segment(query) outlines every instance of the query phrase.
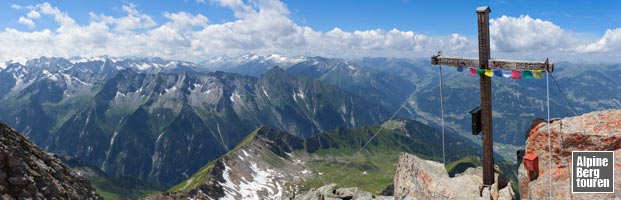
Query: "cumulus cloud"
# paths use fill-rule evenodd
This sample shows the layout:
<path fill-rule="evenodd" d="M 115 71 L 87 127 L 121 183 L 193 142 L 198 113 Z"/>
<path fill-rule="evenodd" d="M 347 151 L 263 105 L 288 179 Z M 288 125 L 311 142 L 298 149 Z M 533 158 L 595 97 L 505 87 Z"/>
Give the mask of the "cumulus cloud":
<path fill-rule="evenodd" d="M 137 10 L 135 5 L 130 3 L 130 4 L 122 6 L 122 10 L 127 13 L 127 16 L 117 18 L 110 16 L 102 15 L 104 14 L 97 15 L 93 13 L 89 13 L 92 19 L 108 24 L 115 24 L 115 30 L 120 32 L 124 32 L 131 31 L 137 29 L 144 29 L 153 27 L 157 25 L 155 21 L 152 18 L 152 17 Z"/>
<path fill-rule="evenodd" d="M 59 29 L 62 28 L 69 28 L 75 26 L 76 26 L 75 21 L 66 13 L 62 12 L 56 7 L 54 7 L 50 4 L 46 2 L 45 3 L 36 5 L 35 8 L 39 9 L 41 13 L 53 16 L 55 21 L 59 23 L 60 27 Z"/>
<path fill-rule="evenodd" d="M 468 38 L 464 36 L 458 35 L 460 34 L 453 33 L 448 41 L 448 48 L 455 51 L 462 50 L 463 50 L 468 47 L 469 43 Z"/>
<path fill-rule="evenodd" d="M 186 30 L 184 29 L 200 26 L 206 26 L 208 22 L 209 21 L 207 17 L 203 16 L 202 14 L 194 15 L 185 12 L 173 13 L 165 12 L 163 15 L 171 21 L 166 25 L 177 30 Z"/>
<path fill-rule="evenodd" d="M 39 19 L 41 17 L 40 13 L 34 10 L 32 10 L 27 14 L 27 18 L 32 19 Z"/>
<path fill-rule="evenodd" d="M 205 15 L 185 12 L 161 12 L 165 20 L 159 24 L 154 21 L 152 16 L 142 12 L 135 4 L 122 5 L 123 16 L 109 16 L 104 14 L 90 13 L 90 21 L 85 24 L 79 24 L 67 13 L 48 3 L 44 3 L 26 7 L 27 13 L 19 22 L 29 27 L 35 27 L 33 19 L 46 18 L 53 18 L 58 26 L 52 29 L 29 31 L 22 31 L 12 28 L 5 28 L 0 34 L 0 60 L 8 60 L 14 57 L 60 56 L 64 57 L 81 56 L 157 56 L 165 58 L 198 61 L 214 55 L 238 55 L 248 53 L 323 56 L 336 57 L 383 56 L 410 57 L 417 55 L 426 57 L 438 50 L 455 51 L 472 48 L 467 37 L 455 33 L 449 36 L 435 38 L 418 32 L 395 29 L 386 30 L 380 29 L 345 31 L 337 27 L 329 31 L 319 31 L 307 26 L 298 25 L 291 19 L 289 10 L 285 4 L 277 0 L 259 0 L 246 2 L 241 0 L 212 0 L 213 5 L 218 5 L 232 10 L 237 19 L 229 22 L 211 24 Z"/>
<path fill-rule="evenodd" d="M 28 19 L 30 18 L 19 17 L 18 22 L 19 23 L 25 25 L 29 28 L 31 28 L 31 29 L 35 27 L 35 25 L 33 21 L 34 20 Z"/>
<path fill-rule="evenodd" d="M 490 33 L 492 50 L 497 50 L 501 52 L 522 52 L 545 49 L 558 49 L 564 47 L 566 44 L 565 31 L 555 24 L 549 21 L 545 21 L 540 19 L 534 19 L 527 15 L 518 17 L 509 17 L 504 15 L 499 18 L 493 19 L 490 20 Z"/>
<path fill-rule="evenodd" d="M 608 29 L 605 33 L 602 38 L 595 42 L 581 45 L 577 46 L 574 50 L 581 53 L 594 53 L 615 52 L 621 50 L 621 27 L 613 30 Z"/>

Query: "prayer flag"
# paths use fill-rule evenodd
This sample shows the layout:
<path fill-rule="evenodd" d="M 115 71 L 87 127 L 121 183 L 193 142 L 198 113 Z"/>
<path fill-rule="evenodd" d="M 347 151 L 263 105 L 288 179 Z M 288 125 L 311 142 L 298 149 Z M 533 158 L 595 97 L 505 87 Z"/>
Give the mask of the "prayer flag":
<path fill-rule="evenodd" d="M 477 68 L 476 70 L 477 74 L 482 75 L 486 74 L 485 73 L 485 69 L 483 69 Z"/>
<path fill-rule="evenodd" d="M 477 73 L 476 69 L 474 68 L 469 68 L 470 70 L 470 75 L 475 76 Z"/>
<path fill-rule="evenodd" d="M 494 75 L 493 71 L 490 69 L 485 69 L 485 75 L 489 77 L 493 77 Z"/>
<path fill-rule="evenodd" d="M 511 78 L 512 76 L 512 71 L 506 70 L 502 70 L 502 76 L 506 78 Z"/>
<path fill-rule="evenodd" d="M 515 70 L 513 70 L 512 73 L 512 79 L 518 79 L 522 78 L 522 74 L 521 71 Z"/>
<path fill-rule="evenodd" d="M 533 73 L 533 77 L 536 79 L 540 79 L 543 78 L 543 73 L 542 75 L 543 70 L 533 70 L 532 73 Z"/>
<path fill-rule="evenodd" d="M 504 70 L 496 69 L 494 71 L 494 76 L 502 77 L 503 76 L 502 71 Z"/>
<path fill-rule="evenodd" d="M 464 67 L 460 66 L 458 66 L 457 69 L 458 72 L 462 72 Z"/>
<path fill-rule="evenodd" d="M 533 74 L 532 71 L 526 70 L 524 71 L 522 71 L 522 77 L 526 79 L 531 79 L 533 78 Z"/>

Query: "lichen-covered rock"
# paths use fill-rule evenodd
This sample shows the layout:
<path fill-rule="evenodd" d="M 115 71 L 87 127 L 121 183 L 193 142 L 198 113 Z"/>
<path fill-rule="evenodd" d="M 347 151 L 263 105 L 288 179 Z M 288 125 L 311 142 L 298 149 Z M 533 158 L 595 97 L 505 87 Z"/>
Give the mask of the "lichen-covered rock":
<path fill-rule="evenodd" d="M 586 199 L 590 200 L 597 199 L 621 199 L 621 193 L 617 192 L 613 194 L 593 193 L 571 193 L 571 167 L 572 161 L 571 157 L 572 151 L 614 151 L 616 164 L 614 172 L 616 177 L 621 177 L 621 165 L 619 161 L 621 160 L 621 110 L 610 110 L 606 111 L 596 112 L 586 114 L 579 116 L 552 120 L 549 127 L 550 131 L 550 144 L 551 148 L 548 148 L 548 123 L 542 123 L 535 126 L 530 130 L 525 149 L 526 153 L 533 153 L 537 155 L 539 160 L 539 165 L 538 176 L 536 180 L 530 181 L 526 171 L 521 164 L 518 177 L 520 184 L 521 197 L 525 199 L 548 199 L 550 194 L 550 175 L 552 175 L 552 199 Z M 621 191 L 621 181 L 615 181 L 615 191 Z M 550 157 L 553 161 L 550 169 Z"/>
<path fill-rule="evenodd" d="M 424 160 L 407 153 L 401 153 L 398 164 L 394 180 L 394 195 L 395 199 L 481 199 L 481 194 L 479 188 L 482 184 L 482 168 L 469 168 L 463 173 L 450 178 L 443 164 L 434 161 Z M 513 199 L 514 196 L 511 190 L 511 185 L 509 182 L 507 187 L 501 188 L 499 192 L 496 184 L 490 188 L 483 189 L 483 195 L 484 199 Z M 495 174 L 496 180 L 498 184 L 498 174 Z"/>
<path fill-rule="evenodd" d="M 58 159 L 37 147 L 26 138 L 8 126 L 0 122 L 0 194 L 3 199 L 103 199 L 95 193 L 95 190 L 87 180 L 81 176 L 72 172 Z"/>

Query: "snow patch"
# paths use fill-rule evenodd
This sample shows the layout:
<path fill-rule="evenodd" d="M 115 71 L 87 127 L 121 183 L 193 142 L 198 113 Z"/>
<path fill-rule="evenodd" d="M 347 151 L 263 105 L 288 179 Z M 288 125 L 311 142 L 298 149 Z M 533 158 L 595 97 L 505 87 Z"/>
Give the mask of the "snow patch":
<path fill-rule="evenodd" d="M 18 91 L 32 84 L 34 80 L 30 80 L 27 82 L 24 81 L 25 76 L 23 73 L 18 76 L 14 73 L 13 72 L 13 77 L 16 81 L 15 86 L 11 89 L 11 93 L 12 92 Z"/>
<path fill-rule="evenodd" d="M 352 71 L 356 69 L 352 64 L 348 63 L 347 62 L 347 66 L 351 71 L 352 69 Z"/>
<path fill-rule="evenodd" d="M 233 92 L 233 93 L 229 98 L 231 102 L 236 102 L 236 100 L 241 100 L 241 98 L 240 94 L 236 91 Z"/>
<path fill-rule="evenodd" d="M 301 91 L 300 91 L 296 93 L 296 96 L 301 97 L 299 98 L 303 99 L 305 98 L 305 94 Z"/>
<path fill-rule="evenodd" d="M 246 157 L 250 157 L 251 155 L 247 153 L 245 149 L 243 149 L 242 152 Z"/>
<path fill-rule="evenodd" d="M 262 90 L 266 97 L 269 99 L 270 97 L 266 91 L 264 86 L 262 86 Z"/>
<path fill-rule="evenodd" d="M 238 174 L 232 174 L 228 167 L 225 163 L 225 169 L 223 173 L 224 183 L 222 183 L 225 190 L 226 196 L 221 199 L 235 199 L 238 193 L 242 199 L 260 199 L 259 192 L 268 194 L 264 198 L 271 199 L 280 199 L 283 195 L 282 191 L 284 190 L 283 186 L 279 182 L 274 179 L 279 176 L 282 176 L 275 171 L 270 169 L 266 169 L 264 170 L 259 168 L 256 163 L 251 162 L 250 165 L 253 177 L 251 181 L 247 180 L 243 177 L 238 186 L 231 181 L 232 177 Z"/>
<path fill-rule="evenodd" d="M 158 136 L 156 140 L 156 144 L 158 144 L 164 134 L 164 132 L 161 132 Z"/>
<path fill-rule="evenodd" d="M 142 63 L 141 65 L 135 65 L 137 69 L 138 68 L 140 70 L 146 70 L 152 67 L 153 66 L 146 63 Z"/>
<path fill-rule="evenodd" d="M 123 93 L 122 93 L 118 91 L 117 90 L 115 97 L 115 99 L 120 97 L 124 97 L 127 95 Z"/>
<path fill-rule="evenodd" d="M 165 90 L 165 94 L 168 94 L 170 92 L 174 92 L 178 89 L 177 88 L 176 86 L 172 86 L 174 87 L 167 89 L 163 89 Z"/>

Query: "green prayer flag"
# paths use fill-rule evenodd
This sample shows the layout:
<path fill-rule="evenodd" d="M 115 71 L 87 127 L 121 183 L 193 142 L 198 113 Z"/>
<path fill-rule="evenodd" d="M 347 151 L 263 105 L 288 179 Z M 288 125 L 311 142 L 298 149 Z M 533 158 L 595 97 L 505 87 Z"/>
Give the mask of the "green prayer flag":
<path fill-rule="evenodd" d="M 524 70 L 526 71 L 522 71 L 522 77 L 526 79 L 533 79 L 533 75 L 532 71 Z"/>

